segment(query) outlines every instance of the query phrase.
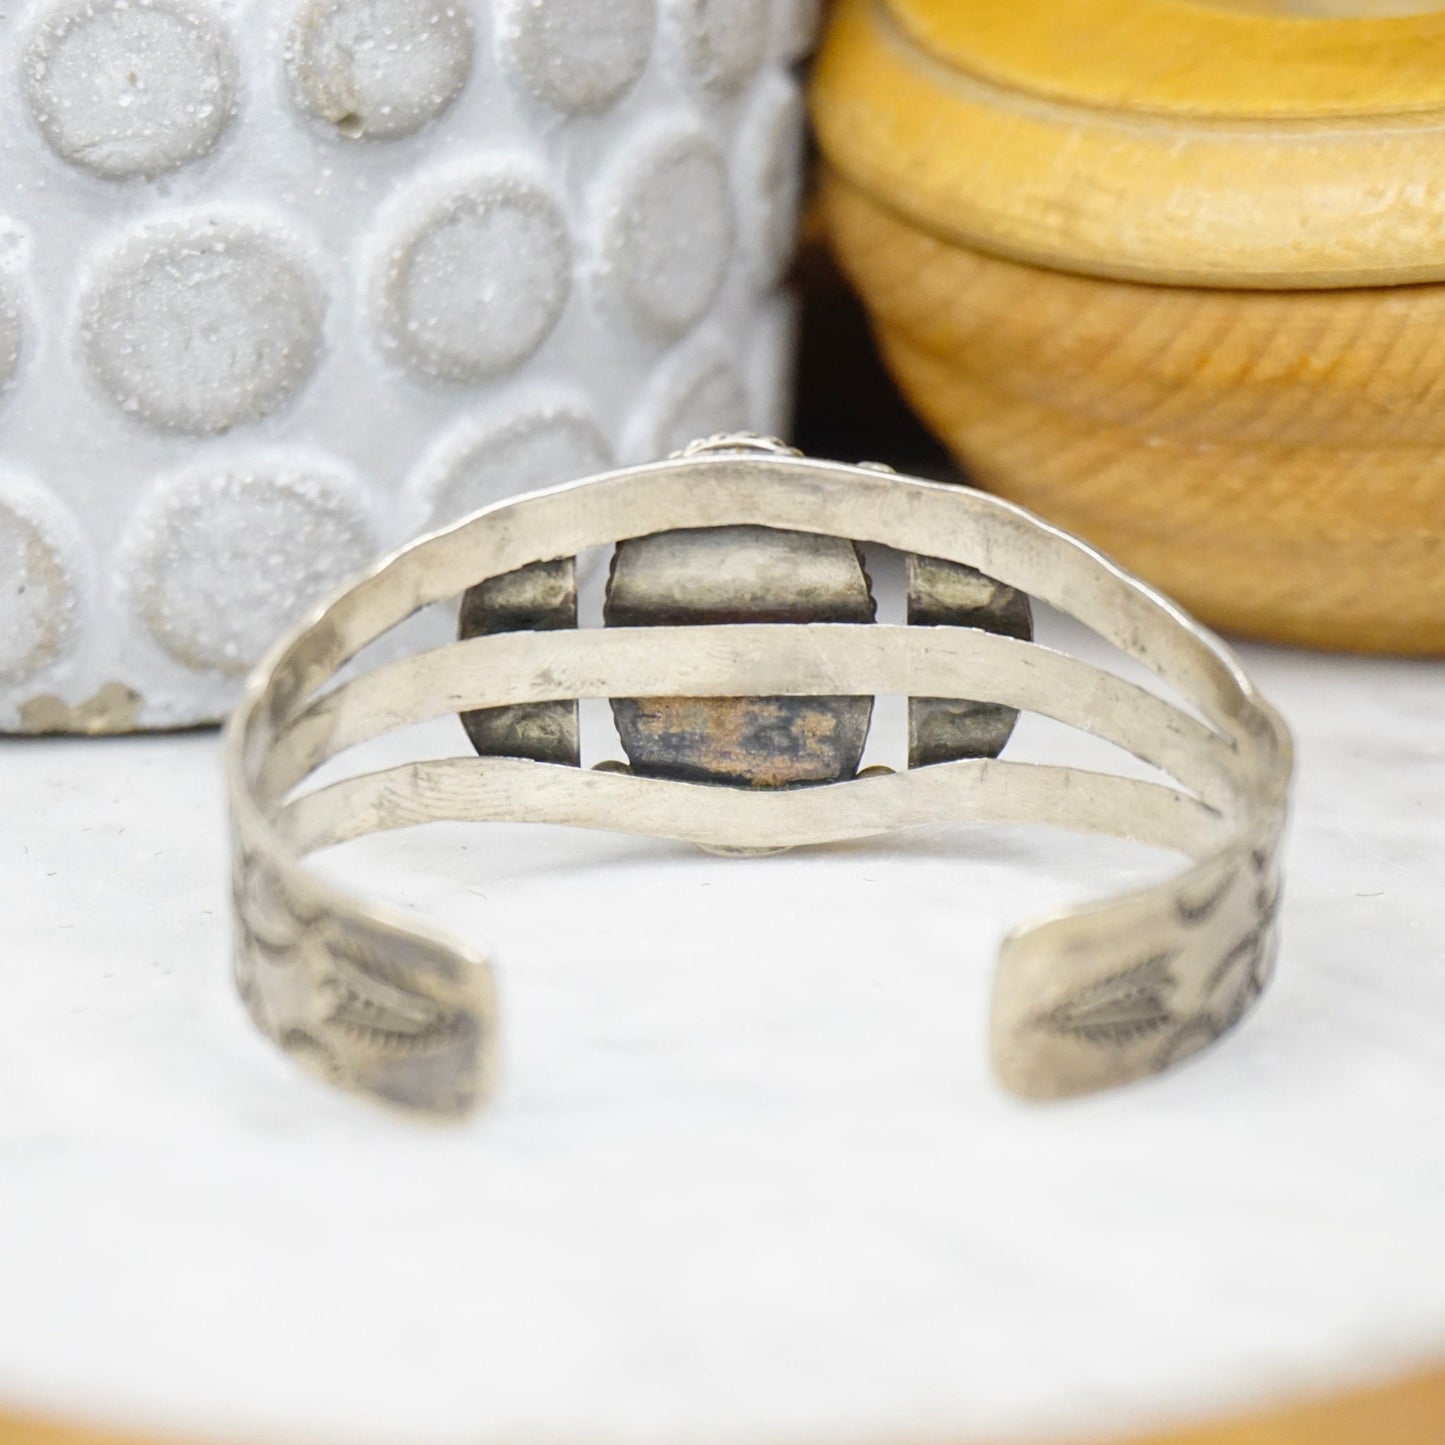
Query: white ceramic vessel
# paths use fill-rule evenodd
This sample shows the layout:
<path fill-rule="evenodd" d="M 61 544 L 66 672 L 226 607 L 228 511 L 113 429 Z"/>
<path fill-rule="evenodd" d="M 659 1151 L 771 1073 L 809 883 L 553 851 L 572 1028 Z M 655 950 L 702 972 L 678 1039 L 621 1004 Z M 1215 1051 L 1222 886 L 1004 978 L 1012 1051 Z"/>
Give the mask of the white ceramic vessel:
<path fill-rule="evenodd" d="M 0 16 L 0 465 L 0 731 L 111 731 L 190 724 L 220 717 L 257 653 L 298 610 L 404 536 L 512 492 L 670 450 L 699 433 L 784 425 L 791 310 L 776 288 L 793 242 L 802 112 L 791 69 L 812 30 L 812 4 L 788 0 L 35 0 Z"/>

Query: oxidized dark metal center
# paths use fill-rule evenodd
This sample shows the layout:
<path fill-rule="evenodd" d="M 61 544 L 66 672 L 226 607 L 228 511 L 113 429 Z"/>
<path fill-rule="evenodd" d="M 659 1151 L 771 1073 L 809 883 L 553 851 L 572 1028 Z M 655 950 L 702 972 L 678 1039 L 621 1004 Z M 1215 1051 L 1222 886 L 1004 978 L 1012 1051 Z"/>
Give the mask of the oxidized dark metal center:
<path fill-rule="evenodd" d="M 608 586 L 605 619 L 613 626 L 662 626 L 730 623 L 872 623 L 876 608 L 857 547 L 839 538 L 749 526 L 668 532 L 619 544 Z M 612 708 L 625 751 L 638 775 L 769 788 L 834 781 L 855 775 L 867 740 L 873 699 L 853 696 L 783 696 L 779 697 L 617 699 Z"/>
<path fill-rule="evenodd" d="M 857 545 L 836 537 L 744 525 L 669 532 L 623 541 L 616 550 L 604 609 L 609 626 L 643 627 L 740 623 L 871 623 L 877 609 Z M 637 775 L 756 788 L 780 788 L 838 781 L 856 776 L 867 739 L 874 700 L 855 696 L 763 696 L 759 697 L 615 699 L 611 705 L 624 749 Z M 910 556 L 907 568 L 909 624 L 974 627 L 1026 640 L 1033 635 L 1028 597 L 964 565 Z M 531 566 L 472 588 L 464 600 L 460 621 L 461 637 L 577 626 L 576 568 L 571 558 Z M 924 697 L 910 701 L 910 768 L 967 757 L 995 757 L 1009 740 L 1018 713 L 1002 704 Z M 472 711 L 462 718 L 478 752 L 579 766 L 578 704 L 566 701 Z"/>

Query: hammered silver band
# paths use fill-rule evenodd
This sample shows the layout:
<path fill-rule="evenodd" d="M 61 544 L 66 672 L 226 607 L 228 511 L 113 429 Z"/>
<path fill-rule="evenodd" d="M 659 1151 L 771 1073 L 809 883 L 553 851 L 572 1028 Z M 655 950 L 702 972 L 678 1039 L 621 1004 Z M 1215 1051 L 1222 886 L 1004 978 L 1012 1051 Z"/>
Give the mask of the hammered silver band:
<path fill-rule="evenodd" d="M 490 963 L 483 951 L 325 883 L 305 866 L 306 855 L 370 833 L 441 821 L 524 820 L 654 835 L 723 851 L 767 851 L 861 837 L 924 823 L 1033 823 L 1124 837 L 1185 854 L 1189 865 L 1170 881 L 1031 924 L 1004 940 L 995 977 L 990 1044 L 998 1078 L 1017 1094 L 1046 1099 L 1110 1087 L 1161 1071 L 1233 1028 L 1261 994 L 1276 957 L 1280 848 L 1292 768 L 1290 735 L 1220 641 L 1083 543 L 986 493 L 803 457 L 757 438 L 721 438 L 672 459 L 501 503 L 396 554 L 312 615 L 256 672 L 227 732 L 227 766 L 234 828 L 235 978 L 254 1022 L 299 1062 L 369 1097 L 439 1116 L 464 1114 L 485 1099 L 494 1075 L 496 1020 Z M 1022 708 L 1115 743 L 1172 781 L 997 759 Z M 317 768 L 383 733 L 449 714 L 462 716 L 477 755 L 417 761 L 304 789 Z M 1029 596 L 1071 615 L 1148 669 L 1178 700 L 1030 640 Z M 336 680 L 339 669 L 422 608 L 464 597 L 460 640 Z M 908 769 L 857 771 L 875 694 L 912 698 Z M 909 625 L 879 625 L 855 544 L 896 549 L 908 557 Z M 580 768 L 576 698 L 610 698 L 629 762 Z M 617 544 L 604 627 L 578 626 L 575 557 Z"/>

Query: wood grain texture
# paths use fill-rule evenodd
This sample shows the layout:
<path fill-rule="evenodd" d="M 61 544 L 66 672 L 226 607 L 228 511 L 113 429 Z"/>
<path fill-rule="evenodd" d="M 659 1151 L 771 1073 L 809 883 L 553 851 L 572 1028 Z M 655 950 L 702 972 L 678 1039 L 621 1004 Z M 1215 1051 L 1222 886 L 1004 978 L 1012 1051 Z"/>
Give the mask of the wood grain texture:
<path fill-rule="evenodd" d="M 933 234 L 1004 256 L 1070 271 L 1120 278 L 1235 288 L 1312 288 L 1445 281 L 1445 36 L 1445 13 L 1378 19 L 1310 19 L 1170 0 L 844 0 L 835 13 L 813 82 L 813 111 L 824 153 L 855 184 Z"/>
<path fill-rule="evenodd" d="M 1321 292 L 1239 292 L 1138 285 L 1033 268 L 938 240 L 833 175 L 824 182 L 823 210 L 840 259 L 871 310 L 889 365 L 912 402 L 978 481 L 1087 538 L 1176 597 L 1205 621 L 1236 633 L 1308 645 L 1412 654 L 1445 654 L 1445 285 Z"/>
<path fill-rule="evenodd" d="M 1238 11 L 1279 16 L 1353 18 L 1422 15 L 1438 12 L 1443 8 L 1437 0 L 1197 0 L 1197 3 Z"/>
<path fill-rule="evenodd" d="M 1156 115 L 1186 114 L 1217 119 L 1354 117 L 1376 122 L 1390 115 L 1445 108 L 1445 72 L 1438 59 L 1445 42 L 1445 15 L 1439 5 L 1404 6 L 1348 0 L 1334 4 L 1223 4 L 1211 0 L 970 0 L 883 0 L 902 32 L 945 64 L 1020 91 L 1077 104 Z"/>
<path fill-rule="evenodd" d="M 1231 1421 L 1107 1441 L 1095 1438 L 1089 1445 L 1438 1445 L 1445 1437 L 1445 1374 L 1444 1370 L 1331 1399 L 1276 1409 Z M 0 1445 L 200 1445 L 199 1441 L 112 1433 L 43 1421 L 36 1417 L 5 1415 L 0 1416 Z M 957 1445 L 984 1445 L 960 1440 Z M 1060 1445 L 1064 1442 L 1040 1442 L 1044 1445 Z"/>

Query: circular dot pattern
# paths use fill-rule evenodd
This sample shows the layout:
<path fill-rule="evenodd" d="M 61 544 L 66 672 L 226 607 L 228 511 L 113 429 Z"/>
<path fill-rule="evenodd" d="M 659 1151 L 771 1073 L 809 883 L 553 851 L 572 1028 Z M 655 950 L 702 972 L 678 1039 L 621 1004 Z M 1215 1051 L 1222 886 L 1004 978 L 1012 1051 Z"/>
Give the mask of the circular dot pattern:
<path fill-rule="evenodd" d="M 4 390 L 14 378 L 18 369 L 23 339 L 21 318 L 16 284 L 13 276 L 0 269 L 0 391 Z"/>
<path fill-rule="evenodd" d="M 692 370 L 684 372 L 680 384 L 665 385 L 648 440 L 648 449 L 653 456 L 663 457 L 682 449 L 695 440 L 717 434 L 745 430 L 750 415 L 746 389 L 735 367 L 720 357 L 703 361 Z"/>
<path fill-rule="evenodd" d="M 74 0 L 45 10 L 24 54 L 24 79 L 31 112 L 52 149 L 67 162 L 108 180 L 155 176 L 192 162 L 212 150 L 236 109 L 237 71 L 234 49 L 226 29 L 208 7 L 185 0 Z"/>
<path fill-rule="evenodd" d="M 382 282 L 382 313 L 389 341 L 407 366 L 424 375 L 461 382 L 480 382 L 510 370 L 532 355 L 555 326 L 570 291 L 571 249 L 565 220 L 557 202 L 530 182 L 504 175 L 475 179 L 429 207 L 388 254 Z"/>
<path fill-rule="evenodd" d="M 767 52 L 770 24 L 770 0 L 678 0 L 685 58 L 690 72 L 701 87 L 728 94 L 739 90 L 757 70 Z"/>
<path fill-rule="evenodd" d="M 447 109 L 465 87 L 473 62 L 473 29 L 463 0 L 310 0 L 297 11 L 288 40 L 287 63 L 295 99 L 302 109 L 334 126 L 339 133 L 350 138 L 386 139 L 411 134 Z"/>
<path fill-rule="evenodd" d="M 721 428 L 784 431 L 791 329 L 771 282 L 786 268 L 796 207 L 799 98 L 787 68 L 804 47 L 817 0 L 17 0 L 0 6 L 0 55 L 11 67 L 13 108 L 4 150 L 10 202 L 0 218 L 0 408 L 9 474 L 0 467 L 0 729 L 116 730 L 215 721 L 248 664 L 311 598 L 380 550 L 514 493 L 654 456 Z"/>
<path fill-rule="evenodd" d="M 476 431 L 446 447 L 443 459 L 417 487 L 430 524 L 438 527 L 519 492 L 562 484 L 606 469 L 612 462 L 611 448 L 596 421 L 579 406 L 561 406 L 527 411 L 508 421 Z"/>
<path fill-rule="evenodd" d="M 707 312 L 720 288 L 731 257 L 734 233 L 727 175 L 720 156 L 709 142 L 698 136 L 686 135 L 646 150 L 624 179 L 603 243 L 605 270 L 625 313 L 640 329 L 671 338 L 683 334 Z"/>
<path fill-rule="evenodd" d="M 822 0 L 784 0 L 779 21 L 782 60 L 789 63 L 798 61 L 810 52 L 821 20 Z"/>
<path fill-rule="evenodd" d="M 211 217 L 164 223 L 132 237 L 99 265 L 83 296 L 81 338 L 85 359 L 98 383 L 122 408 L 159 427 L 194 434 L 216 433 L 272 413 L 300 389 L 312 371 L 320 351 L 325 301 L 318 281 L 285 238 L 242 221 Z"/>
<path fill-rule="evenodd" d="M 57 505 L 35 487 L 0 479 L 0 683 L 13 684 L 29 680 L 56 661 L 73 637 L 77 599 L 74 559 L 60 537 L 73 528 L 60 520 Z"/>
<path fill-rule="evenodd" d="M 127 580 L 135 613 L 155 640 L 174 659 L 189 669 L 240 676 L 250 669 L 291 622 L 368 562 L 377 544 L 369 518 L 351 483 L 319 467 L 268 466 L 184 475 L 162 483 L 145 504 L 127 541 Z"/>
<path fill-rule="evenodd" d="M 796 83 L 780 75 L 771 75 L 763 83 L 742 126 L 739 139 L 740 206 L 745 212 L 749 260 L 760 282 L 774 285 L 792 257 L 803 185 L 802 102 Z"/>
<path fill-rule="evenodd" d="M 785 436 L 790 428 L 793 397 L 792 365 L 797 349 L 800 307 L 796 297 L 785 293 L 774 293 L 760 307 L 753 321 L 753 335 L 741 362 L 753 400 L 749 410 L 749 427 L 767 436 Z"/>
<path fill-rule="evenodd" d="M 500 28 L 505 54 L 514 72 L 535 96 L 556 108 L 569 111 L 599 110 L 611 104 L 633 85 L 647 64 L 652 45 L 656 18 L 653 0 L 513 0 L 501 10 Z"/>

